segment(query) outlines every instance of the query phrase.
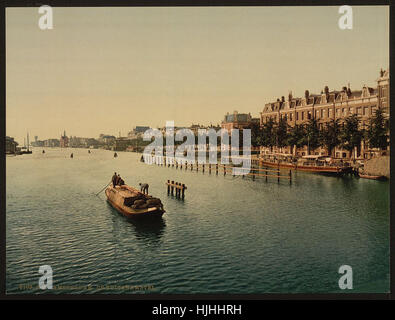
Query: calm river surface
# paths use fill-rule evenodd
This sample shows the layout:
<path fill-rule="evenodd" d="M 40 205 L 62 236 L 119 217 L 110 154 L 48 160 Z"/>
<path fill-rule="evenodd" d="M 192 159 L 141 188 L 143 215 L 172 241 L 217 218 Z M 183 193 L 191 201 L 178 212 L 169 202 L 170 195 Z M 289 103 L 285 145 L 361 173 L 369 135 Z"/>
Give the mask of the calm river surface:
<path fill-rule="evenodd" d="M 340 292 L 338 268 L 342 265 L 350 265 L 353 269 L 353 292 L 389 292 L 389 183 L 353 178 L 335 178 L 299 172 L 295 174 L 291 185 L 285 180 L 278 184 L 276 179 L 255 180 L 197 172 L 147 165 L 139 161 L 140 154 L 118 152 L 118 158 L 113 158 L 113 152 L 93 149 L 90 155 L 86 149 L 47 149 L 45 154 L 36 148 L 33 154 L 6 158 L 6 216 L 7 262 L 6 283 L 7 293 L 23 293 L 42 292 L 37 286 L 40 275 L 37 271 L 41 265 L 50 265 L 53 270 L 54 293 L 275 293 Z M 130 222 L 106 203 L 104 193 L 94 196 L 111 178 L 114 171 L 119 172 L 127 184 L 137 187 L 139 182 L 149 182 L 151 194 L 162 199 L 166 212 L 160 221 L 153 224 Z M 185 183 L 188 188 L 184 202 L 168 196 L 165 183 L 168 179 Z M 132 286 L 143 286 L 143 291 L 136 291 Z M 75 158 L 69 158 L 72 151 Z"/>

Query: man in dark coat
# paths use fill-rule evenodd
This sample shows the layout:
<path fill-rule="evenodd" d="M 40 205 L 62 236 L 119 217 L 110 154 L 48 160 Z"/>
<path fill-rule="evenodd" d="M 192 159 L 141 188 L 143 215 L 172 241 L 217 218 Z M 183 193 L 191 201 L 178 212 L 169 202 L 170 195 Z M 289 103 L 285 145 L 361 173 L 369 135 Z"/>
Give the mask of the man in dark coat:
<path fill-rule="evenodd" d="M 114 174 L 112 177 L 112 181 L 113 187 L 115 187 L 117 180 L 117 175 L 115 171 Z"/>

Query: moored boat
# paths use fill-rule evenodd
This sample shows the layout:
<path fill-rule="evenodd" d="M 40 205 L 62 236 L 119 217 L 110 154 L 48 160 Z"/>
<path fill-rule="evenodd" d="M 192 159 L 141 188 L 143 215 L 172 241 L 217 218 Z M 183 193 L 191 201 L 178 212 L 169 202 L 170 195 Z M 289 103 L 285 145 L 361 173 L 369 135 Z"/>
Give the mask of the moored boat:
<path fill-rule="evenodd" d="M 160 199 L 151 196 L 143 193 L 136 189 L 127 185 L 117 186 L 113 187 L 111 184 L 105 191 L 107 197 L 107 201 L 119 212 L 125 216 L 130 218 L 145 217 L 158 217 L 162 216 L 165 211 L 162 204 Z"/>
<path fill-rule="evenodd" d="M 264 166 L 282 169 L 288 169 L 321 174 L 326 175 L 331 175 L 340 176 L 352 172 L 352 167 L 343 163 L 333 164 L 328 164 L 324 156 L 305 156 L 297 160 L 290 157 L 285 157 L 285 159 L 267 160 L 261 159 L 260 164 Z M 291 159 L 295 161 L 291 161 Z"/>
<path fill-rule="evenodd" d="M 290 163 L 285 163 L 283 162 L 277 163 L 265 161 L 262 161 L 262 165 L 268 167 L 278 168 L 283 169 L 299 170 L 300 171 L 316 173 L 334 175 L 341 175 L 350 172 L 351 168 L 351 167 L 329 166 L 302 165 Z"/>
<path fill-rule="evenodd" d="M 382 176 L 378 175 L 372 175 L 364 174 L 360 173 L 359 176 L 361 178 L 375 180 L 387 180 L 387 178 L 386 177 L 381 175 Z"/>

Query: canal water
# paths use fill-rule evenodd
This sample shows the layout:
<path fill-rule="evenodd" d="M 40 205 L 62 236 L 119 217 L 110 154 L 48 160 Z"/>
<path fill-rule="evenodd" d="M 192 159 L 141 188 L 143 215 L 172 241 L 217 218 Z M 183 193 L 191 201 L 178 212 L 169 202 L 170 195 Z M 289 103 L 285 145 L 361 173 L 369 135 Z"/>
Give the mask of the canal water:
<path fill-rule="evenodd" d="M 6 290 L 10 294 L 44 292 L 38 288 L 39 266 L 50 265 L 53 271 L 53 293 L 226 293 L 233 294 L 345 292 L 339 289 L 339 266 L 351 265 L 353 273 L 353 292 L 389 292 L 389 183 L 359 179 L 353 177 L 337 178 L 298 172 L 294 174 L 292 184 L 287 181 L 242 178 L 168 168 L 141 163 L 139 153 L 118 152 L 118 158 L 113 158 L 113 152 L 103 150 L 69 149 L 47 149 L 44 155 L 41 149 L 34 149 L 33 154 L 6 158 Z M 166 212 L 157 223 L 130 222 L 108 205 L 104 193 L 94 196 L 111 178 L 114 171 L 119 172 L 128 185 L 137 186 L 139 182 L 149 183 L 149 193 L 162 199 Z M 168 179 L 184 183 L 188 186 L 184 202 L 169 196 L 164 182 Z M 75 158 L 69 159 L 72 151 Z"/>

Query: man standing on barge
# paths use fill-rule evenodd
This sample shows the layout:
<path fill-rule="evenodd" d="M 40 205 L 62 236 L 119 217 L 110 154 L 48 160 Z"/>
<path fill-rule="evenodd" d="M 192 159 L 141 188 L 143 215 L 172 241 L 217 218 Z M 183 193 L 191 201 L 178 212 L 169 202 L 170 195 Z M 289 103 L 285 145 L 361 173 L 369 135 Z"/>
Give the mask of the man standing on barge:
<path fill-rule="evenodd" d="M 114 174 L 112 178 L 112 182 L 114 189 L 117 183 L 117 175 L 115 171 Z"/>

